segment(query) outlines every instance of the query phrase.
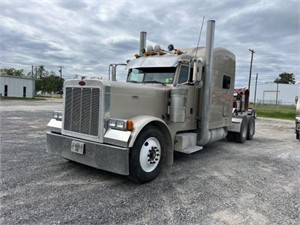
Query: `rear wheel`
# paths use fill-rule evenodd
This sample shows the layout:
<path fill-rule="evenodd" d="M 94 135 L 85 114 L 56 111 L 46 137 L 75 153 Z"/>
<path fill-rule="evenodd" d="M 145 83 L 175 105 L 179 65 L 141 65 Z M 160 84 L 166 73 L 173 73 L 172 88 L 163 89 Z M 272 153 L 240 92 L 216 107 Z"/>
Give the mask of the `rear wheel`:
<path fill-rule="evenodd" d="M 227 134 L 227 137 L 226 137 L 228 141 L 233 142 L 235 142 L 235 133 L 229 131 Z"/>
<path fill-rule="evenodd" d="M 165 144 L 164 137 L 161 131 L 155 127 L 151 126 L 144 128 L 139 135 L 133 147 L 130 152 L 130 173 L 129 177 L 133 182 L 138 183 L 145 183 L 150 181 L 156 178 L 160 172 L 162 168 L 165 152 Z"/>
<path fill-rule="evenodd" d="M 252 140 L 255 133 L 255 121 L 253 117 L 251 117 L 248 119 L 248 123 L 247 136 L 247 140 Z"/>
<path fill-rule="evenodd" d="M 235 141 L 239 143 L 244 143 L 246 141 L 247 135 L 248 126 L 247 117 L 243 117 L 241 124 L 240 131 L 239 133 L 235 133 Z"/>

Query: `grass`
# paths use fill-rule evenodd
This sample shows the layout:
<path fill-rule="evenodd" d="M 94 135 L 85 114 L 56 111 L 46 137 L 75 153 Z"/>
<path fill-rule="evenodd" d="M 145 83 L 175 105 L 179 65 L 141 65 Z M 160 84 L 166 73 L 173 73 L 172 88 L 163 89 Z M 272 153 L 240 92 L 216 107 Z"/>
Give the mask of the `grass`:
<path fill-rule="evenodd" d="M 257 115 L 259 117 L 273 118 L 280 119 L 291 120 L 295 120 L 296 114 L 295 116 L 296 110 L 296 109 L 295 105 L 268 105 L 256 104 L 256 107 L 253 106 L 253 104 L 250 104 L 251 107 L 256 109 Z"/>
<path fill-rule="evenodd" d="M 2 99 L 5 100 L 15 100 L 30 101 L 39 100 L 41 99 L 33 98 L 28 98 L 14 97 L 1 97 L 1 101 Z"/>

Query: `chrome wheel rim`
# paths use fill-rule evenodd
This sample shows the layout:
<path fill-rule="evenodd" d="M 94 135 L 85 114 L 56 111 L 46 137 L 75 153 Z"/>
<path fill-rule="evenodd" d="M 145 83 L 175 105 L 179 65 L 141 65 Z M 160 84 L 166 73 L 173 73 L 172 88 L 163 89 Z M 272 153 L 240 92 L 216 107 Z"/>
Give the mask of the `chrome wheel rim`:
<path fill-rule="evenodd" d="M 151 138 L 146 139 L 141 148 L 140 155 L 140 164 L 142 169 L 146 172 L 152 172 L 158 165 L 160 161 L 161 157 L 161 146 L 158 140 L 154 137 L 149 137 Z"/>

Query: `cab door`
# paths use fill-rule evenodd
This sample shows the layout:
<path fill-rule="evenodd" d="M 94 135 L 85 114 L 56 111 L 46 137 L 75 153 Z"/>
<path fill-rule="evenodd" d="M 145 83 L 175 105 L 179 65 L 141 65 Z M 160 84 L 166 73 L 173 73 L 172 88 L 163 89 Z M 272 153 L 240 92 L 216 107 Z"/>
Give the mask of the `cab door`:
<path fill-rule="evenodd" d="M 198 91 L 192 81 L 193 69 L 192 65 L 186 64 L 181 64 L 178 68 L 176 73 L 175 82 L 174 86 L 171 91 L 171 121 L 174 122 L 181 123 L 181 130 L 189 130 L 196 129 L 197 125 L 196 124 L 196 113 L 197 115 L 196 108 L 196 96 L 197 96 L 195 92 Z"/>

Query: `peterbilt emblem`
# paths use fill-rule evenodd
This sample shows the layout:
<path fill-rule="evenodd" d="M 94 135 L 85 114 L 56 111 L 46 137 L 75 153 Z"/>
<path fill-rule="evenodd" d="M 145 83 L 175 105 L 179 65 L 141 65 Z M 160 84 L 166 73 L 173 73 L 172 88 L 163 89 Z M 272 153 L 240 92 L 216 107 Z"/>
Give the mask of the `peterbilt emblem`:
<path fill-rule="evenodd" d="M 86 84 L 85 81 L 81 80 L 81 82 L 80 80 L 78 84 L 81 86 L 84 86 Z"/>

